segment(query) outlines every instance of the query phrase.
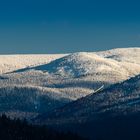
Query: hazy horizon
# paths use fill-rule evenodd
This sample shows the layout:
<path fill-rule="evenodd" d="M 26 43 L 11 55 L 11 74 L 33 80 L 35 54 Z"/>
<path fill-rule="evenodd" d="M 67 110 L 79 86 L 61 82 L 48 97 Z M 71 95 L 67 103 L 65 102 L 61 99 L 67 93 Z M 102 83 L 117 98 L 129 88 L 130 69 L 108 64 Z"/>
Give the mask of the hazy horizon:
<path fill-rule="evenodd" d="M 23 52 L 19 53 L 18 52 L 16 53 L 9 53 L 11 52 L 7 53 L 0 53 L 0 55 L 48 55 L 46 54 L 50 55 L 61 54 L 69 54 L 74 53 L 87 52 L 87 53 L 90 52 L 88 53 L 93 52 L 99 52 L 111 50 L 116 49 L 121 49 L 134 48 L 140 48 L 140 47 L 124 47 L 120 48 L 116 48 L 106 49 L 100 50 L 86 51 L 76 51 L 68 52 L 60 53 L 62 52 L 58 53 L 53 52 L 55 53 L 46 53 L 48 52 L 40 53 L 35 52 L 37 53 L 33 52 L 34 53 L 25 53 L 27 52 L 23 53 L 25 52 L 21 53 Z"/>

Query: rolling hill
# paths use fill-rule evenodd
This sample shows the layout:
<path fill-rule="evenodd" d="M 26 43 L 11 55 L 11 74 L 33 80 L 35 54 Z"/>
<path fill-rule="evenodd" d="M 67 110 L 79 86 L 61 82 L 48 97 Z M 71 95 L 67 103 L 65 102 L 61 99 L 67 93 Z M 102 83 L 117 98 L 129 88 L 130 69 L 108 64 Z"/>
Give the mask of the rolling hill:
<path fill-rule="evenodd" d="M 114 84 L 123 82 L 124 81 L 139 74 L 140 74 L 140 48 L 126 48 L 124 49 L 115 49 L 106 51 L 98 52 L 80 52 L 68 54 L 40 55 L 0 55 L 0 62 L 0 99 L 1 113 L 6 113 L 10 115 L 19 116 L 25 116 L 29 111 L 29 115 L 34 114 L 40 115 L 58 108 L 78 99 L 83 98 L 88 95 L 90 96 L 96 90 L 104 84 L 104 88 L 107 88 Z M 36 108 L 35 104 L 38 104 L 39 100 L 39 107 Z M 99 97 L 103 99 L 103 96 Z"/>

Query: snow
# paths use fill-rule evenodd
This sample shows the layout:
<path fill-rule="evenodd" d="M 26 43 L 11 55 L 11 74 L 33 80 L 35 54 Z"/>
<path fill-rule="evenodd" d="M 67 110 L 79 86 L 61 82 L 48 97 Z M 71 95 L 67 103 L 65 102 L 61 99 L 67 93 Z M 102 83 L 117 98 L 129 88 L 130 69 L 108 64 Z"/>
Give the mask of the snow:
<path fill-rule="evenodd" d="M 129 79 L 121 83 L 115 84 L 95 94 L 94 93 L 90 95 L 80 99 L 54 110 L 48 114 L 44 114 L 40 116 L 38 116 L 35 120 L 40 123 L 47 124 L 52 124 L 50 125 L 57 124 L 62 125 L 63 123 L 69 125 L 67 124 L 76 123 L 83 123 L 100 119 L 102 119 L 107 116 L 110 117 L 122 115 L 131 115 L 140 111 L 140 85 L 139 87 L 140 79 L 140 75 L 137 76 Z"/>
<path fill-rule="evenodd" d="M 37 114 L 41 112 L 43 113 L 49 111 L 49 108 L 58 108 L 60 104 L 63 105 L 76 100 L 92 93 L 97 89 L 104 85 L 105 88 L 113 84 L 123 81 L 140 74 L 140 48 L 124 48 L 120 49 L 115 49 L 106 51 L 96 52 L 80 52 L 68 54 L 59 54 L 29 55 L 0 55 L 0 86 L 1 94 L 6 96 L 0 97 L 1 102 L 0 106 L 4 104 L 1 103 L 6 99 L 10 100 L 11 97 L 9 93 L 16 92 L 13 100 L 17 100 L 17 96 L 21 100 L 20 96 L 22 97 L 23 95 L 18 93 L 25 91 L 29 93 L 25 95 L 27 100 L 30 96 L 34 101 L 28 100 L 23 103 L 24 105 L 19 104 L 19 108 L 15 109 L 14 106 L 14 102 L 9 102 L 7 105 L 7 112 L 24 112 L 22 109 L 25 108 L 29 108 L 28 101 L 30 102 L 31 108 L 34 111 L 29 113 L 33 114 Z M 37 95 L 44 103 L 40 104 L 33 95 Z M 13 106 L 12 110 L 9 106 Z M 40 108 L 47 108 L 44 110 Z M 51 107 L 49 107 L 50 105 L 51 102 Z M 7 114 L 13 114 L 9 113 Z M 14 114 L 18 113 L 13 113 Z"/>
<path fill-rule="evenodd" d="M 27 54 L 29 55 L 0 55 L 0 72 L 1 74 L 4 73 L 10 72 L 15 70 L 24 68 L 28 67 L 33 66 L 44 64 L 46 64 L 52 61 L 61 57 L 65 56 L 66 54 L 49 55 L 45 54 L 47 55 L 36 55 L 30 54 L 32 55 Z"/>
<path fill-rule="evenodd" d="M 100 77 L 102 77 L 107 74 L 114 75 L 119 75 L 120 77 L 124 77 L 124 78 L 130 75 L 130 71 L 132 71 L 128 64 L 126 65 L 125 63 L 117 62 L 117 61 L 101 57 L 93 53 L 74 53 L 76 54 L 71 54 L 58 60 L 54 61 L 48 65 L 47 69 L 49 73 L 57 74 L 62 76 L 71 77 L 69 76 L 77 77 L 94 74 L 95 75 L 99 74 Z M 138 65 L 136 69 L 136 70 L 140 68 Z M 137 70 L 136 73 L 134 72 L 136 74 L 137 74 Z M 105 78 L 106 80 L 106 77 Z"/>

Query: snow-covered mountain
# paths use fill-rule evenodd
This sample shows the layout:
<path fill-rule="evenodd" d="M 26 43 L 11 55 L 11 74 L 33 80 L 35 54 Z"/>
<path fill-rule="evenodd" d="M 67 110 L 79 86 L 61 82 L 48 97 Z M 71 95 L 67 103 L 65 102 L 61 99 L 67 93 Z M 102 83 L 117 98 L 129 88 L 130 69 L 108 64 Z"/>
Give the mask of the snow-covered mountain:
<path fill-rule="evenodd" d="M 44 66 L 35 68 L 39 70 L 45 70 L 49 73 L 55 75 L 59 75 L 65 77 L 75 77 L 73 78 L 84 76 L 96 74 L 100 73 L 103 75 L 105 75 L 110 72 L 110 74 L 115 75 L 116 72 L 118 75 L 122 74 L 122 76 L 126 74 L 127 72 L 124 67 L 123 69 L 120 64 L 119 66 L 119 63 L 113 60 L 109 60 L 105 58 L 99 56 L 93 53 L 75 53 L 56 60 L 43 67 Z M 122 73 L 120 73 L 120 68 L 122 71 Z"/>
<path fill-rule="evenodd" d="M 48 114 L 39 115 L 36 119 L 37 122 L 42 124 L 57 124 L 62 125 L 67 124 L 79 124 L 92 122 L 96 120 L 106 119 L 104 117 L 122 116 L 135 114 L 139 112 L 140 112 L 140 75 L 137 76 L 130 79 L 120 83 L 116 84 L 113 85 L 99 92 L 94 94 L 94 93 L 78 100 L 70 103 L 58 109 L 56 109 Z"/>
<path fill-rule="evenodd" d="M 0 95 L 0 105 L 3 109 L 0 111 L 5 113 L 12 114 L 22 116 L 21 114 L 26 114 L 26 108 L 30 115 L 35 113 L 39 114 L 49 112 L 54 109 L 64 105 L 70 102 L 86 96 L 92 93 L 97 89 L 103 85 L 106 88 L 113 84 L 118 83 L 140 74 L 140 48 L 126 48 L 124 49 L 115 49 L 106 51 L 98 52 L 83 52 L 67 54 L 45 55 L 1 55 L 0 58 Z M 39 107 L 36 108 L 35 104 L 39 101 Z M 25 102 L 22 102 L 22 98 L 24 100 L 25 97 Z M 10 101 L 12 96 L 12 101 Z M 32 98 L 32 101 L 29 99 Z M 37 96 L 38 98 L 34 98 Z"/>

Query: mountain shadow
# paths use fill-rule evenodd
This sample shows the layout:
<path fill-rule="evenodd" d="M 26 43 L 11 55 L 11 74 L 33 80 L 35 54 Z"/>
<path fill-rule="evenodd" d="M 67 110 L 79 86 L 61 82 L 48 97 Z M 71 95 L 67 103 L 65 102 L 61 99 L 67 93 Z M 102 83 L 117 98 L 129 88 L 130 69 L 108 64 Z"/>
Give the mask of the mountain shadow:
<path fill-rule="evenodd" d="M 48 128 L 45 126 L 40 126 L 28 124 L 26 120 L 21 121 L 17 119 L 13 120 L 11 120 L 4 115 L 3 114 L 0 118 L 0 140 L 86 140 L 86 139 L 79 136 L 75 134 L 69 132 L 65 133 L 59 132 L 55 130 Z"/>

